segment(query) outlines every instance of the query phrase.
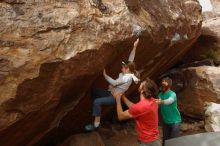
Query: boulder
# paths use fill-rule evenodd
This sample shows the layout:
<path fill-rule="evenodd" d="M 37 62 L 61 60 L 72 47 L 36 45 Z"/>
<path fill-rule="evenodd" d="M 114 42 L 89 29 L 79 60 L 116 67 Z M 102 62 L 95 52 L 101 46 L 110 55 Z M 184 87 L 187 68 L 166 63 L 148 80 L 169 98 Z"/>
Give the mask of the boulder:
<path fill-rule="evenodd" d="M 173 80 L 173 90 L 177 92 L 178 102 L 179 108 L 183 114 L 194 118 L 200 119 L 204 119 L 204 110 L 203 110 L 205 102 L 213 102 L 220 103 L 220 71 L 219 67 L 207 66 L 202 66 L 198 67 L 192 67 L 181 69 L 177 69 L 170 71 L 167 75 L 171 76 Z"/>
<path fill-rule="evenodd" d="M 143 78 L 147 76 L 154 78 L 172 66 L 179 60 L 180 60 L 200 35 L 202 18 L 201 13 L 201 8 L 197 0 L 190 0 L 162 1 L 158 0 L 150 1 L 139 1 L 138 6 L 138 13 L 135 13 L 128 8 L 136 5 L 123 0 L 102 0 L 109 7 L 109 13 L 103 14 L 87 0 L 82 0 L 78 1 L 72 0 L 65 1 L 59 0 L 54 1 L 32 0 L 2 0 L 0 3 L 0 25 L 0 94 L 0 142 L 2 146 L 41 145 L 52 145 L 64 140 L 68 136 L 74 133 L 82 131 L 85 124 L 91 121 L 90 111 L 91 105 L 89 94 L 91 87 L 99 87 L 106 88 L 107 85 L 102 76 L 103 69 L 107 68 L 108 74 L 115 78 L 120 71 L 121 61 L 127 59 L 129 53 L 135 39 L 139 36 L 140 40 L 135 61 L 137 68 L 141 70 Z M 132 92 L 135 87 L 129 90 L 128 94 Z"/>
<path fill-rule="evenodd" d="M 70 137 L 61 144 L 61 146 L 129 146 L 138 146 L 137 136 L 134 125 L 134 122 L 127 122 L 122 125 L 123 124 L 113 124 L 115 125 L 110 124 L 106 125 L 103 127 L 102 127 L 95 132 L 89 133 L 80 134 L 76 134 Z"/>
<path fill-rule="evenodd" d="M 215 62 L 213 60 L 209 59 L 204 59 L 206 60 L 196 61 L 184 64 L 179 67 L 183 68 L 192 67 L 207 66 L 215 66 Z"/>
<path fill-rule="evenodd" d="M 204 129 L 204 121 L 199 121 L 201 122 L 187 123 L 185 122 L 181 123 L 180 128 L 181 131 L 184 132 L 190 132 L 188 131 L 192 132 L 201 131 Z"/>
<path fill-rule="evenodd" d="M 207 132 L 220 132 L 220 104 L 212 103 L 207 103 L 205 107 L 205 128 Z"/>
<path fill-rule="evenodd" d="M 105 145 L 102 140 L 100 136 L 97 132 L 92 132 L 94 133 L 82 134 L 74 135 L 68 138 L 61 146 L 105 146 Z"/>
<path fill-rule="evenodd" d="M 203 6 L 204 12 L 203 10 L 203 15 L 204 19 L 202 27 L 202 33 L 198 40 L 197 41 L 189 51 L 184 58 L 185 59 L 181 62 L 188 63 L 194 61 L 196 61 L 206 59 L 211 59 L 215 61 L 216 62 L 216 66 L 219 66 L 220 56 L 220 1 L 218 0 L 200 0 L 200 1 Z M 208 10 L 205 9 L 209 8 L 208 9 Z"/>

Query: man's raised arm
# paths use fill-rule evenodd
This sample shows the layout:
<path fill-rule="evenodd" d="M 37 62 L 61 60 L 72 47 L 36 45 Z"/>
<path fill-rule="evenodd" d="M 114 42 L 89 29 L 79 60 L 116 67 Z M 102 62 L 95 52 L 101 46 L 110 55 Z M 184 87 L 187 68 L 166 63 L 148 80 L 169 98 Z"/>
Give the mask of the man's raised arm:
<path fill-rule="evenodd" d="M 128 109 L 129 108 L 133 105 L 135 104 L 132 102 L 123 94 L 122 97 L 123 102 L 127 105 Z"/>
<path fill-rule="evenodd" d="M 131 118 L 133 117 L 129 114 L 128 110 L 124 111 L 123 112 L 121 101 L 121 95 L 119 94 L 115 97 L 117 106 L 116 105 L 117 109 L 118 119 L 121 120 L 126 120 Z"/>

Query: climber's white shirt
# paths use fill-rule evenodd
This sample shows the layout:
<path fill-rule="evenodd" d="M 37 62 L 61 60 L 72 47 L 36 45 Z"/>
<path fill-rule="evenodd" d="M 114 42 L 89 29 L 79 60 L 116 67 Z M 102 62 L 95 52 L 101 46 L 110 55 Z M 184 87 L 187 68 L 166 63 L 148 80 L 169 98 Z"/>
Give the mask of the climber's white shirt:
<path fill-rule="evenodd" d="M 109 89 L 107 89 L 113 93 L 122 93 L 122 94 L 127 91 L 130 86 L 132 83 L 133 80 L 136 83 L 138 83 L 139 80 L 134 74 L 130 73 L 120 73 L 118 78 L 115 80 L 111 78 L 111 77 L 106 74 L 104 74 L 105 79 L 109 82 L 110 86 L 109 84 Z M 129 62 L 133 62 L 135 57 L 136 52 L 135 51 L 134 49 L 133 49 L 130 54 L 128 60 Z"/>
<path fill-rule="evenodd" d="M 111 77 L 106 74 L 104 74 L 105 79 L 109 82 L 110 86 L 109 87 L 109 91 L 117 93 L 122 93 L 122 94 L 127 91 L 130 86 L 132 83 L 133 80 L 136 84 L 137 82 L 138 84 L 139 80 L 134 74 L 130 73 L 120 73 L 118 78 L 115 80 L 111 78 Z"/>

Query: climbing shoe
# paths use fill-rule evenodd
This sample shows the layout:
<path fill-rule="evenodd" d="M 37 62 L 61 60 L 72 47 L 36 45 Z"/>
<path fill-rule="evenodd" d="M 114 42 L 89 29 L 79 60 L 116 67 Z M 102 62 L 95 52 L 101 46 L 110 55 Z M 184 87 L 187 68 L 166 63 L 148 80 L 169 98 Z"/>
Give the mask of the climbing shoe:
<path fill-rule="evenodd" d="M 94 124 L 89 124 L 85 126 L 85 131 L 90 132 L 94 131 L 95 130 L 100 128 L 101 126 L 100 125 L 97 127 L 94 126 Z"/>

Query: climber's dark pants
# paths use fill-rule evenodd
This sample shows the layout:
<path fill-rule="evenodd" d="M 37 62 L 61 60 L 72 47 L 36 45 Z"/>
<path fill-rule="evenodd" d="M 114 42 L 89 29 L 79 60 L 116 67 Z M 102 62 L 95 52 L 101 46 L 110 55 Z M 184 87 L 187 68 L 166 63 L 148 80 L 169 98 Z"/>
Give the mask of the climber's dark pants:
<path fill-rule="evenodd" d="M 180 136 L 179 135 L 180 123 L 171 124 L 167 124 L 163 123 L 163 146 L 165 146 L 165 140 L 166 140 Z"/>
<path fill-rule="evenodd" d="M 115 100 L 113 96 L 110 91 L 105 90 L 101 89 L 98 89 L 94 88 L 93 90 L 92 88 L 91 96 L 93 100 L 93 116 L 101 116 L 101 111 L 102 105 L 115 105 Z"/>

